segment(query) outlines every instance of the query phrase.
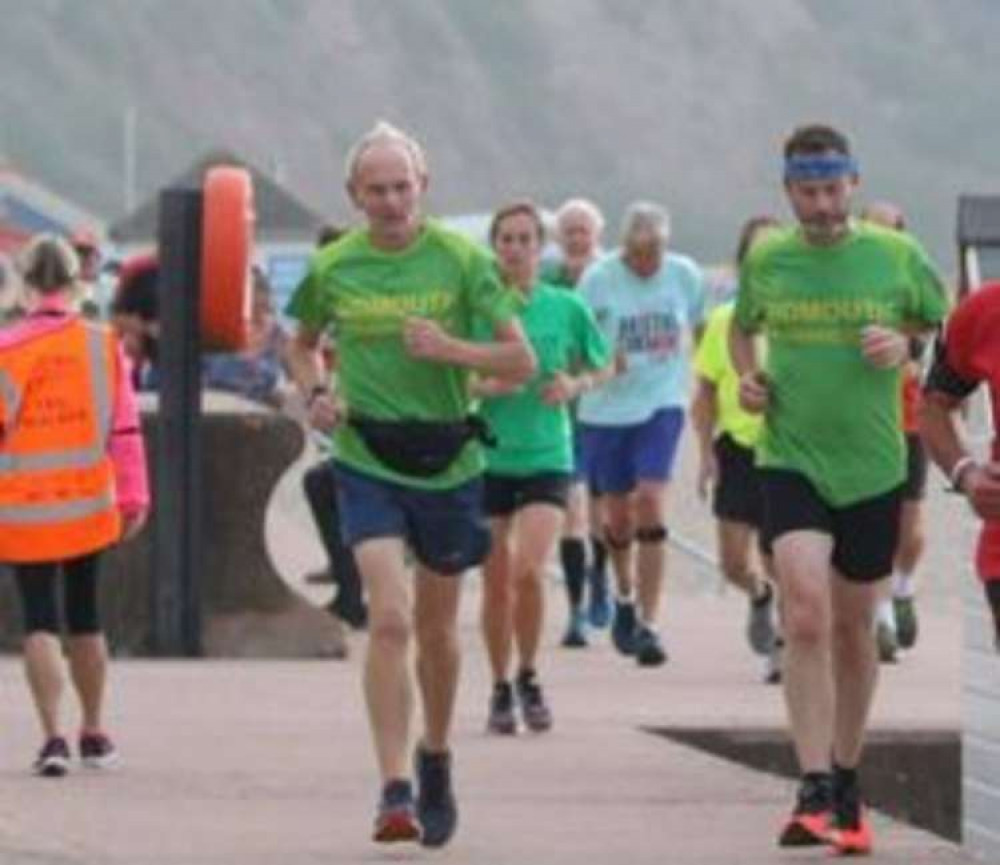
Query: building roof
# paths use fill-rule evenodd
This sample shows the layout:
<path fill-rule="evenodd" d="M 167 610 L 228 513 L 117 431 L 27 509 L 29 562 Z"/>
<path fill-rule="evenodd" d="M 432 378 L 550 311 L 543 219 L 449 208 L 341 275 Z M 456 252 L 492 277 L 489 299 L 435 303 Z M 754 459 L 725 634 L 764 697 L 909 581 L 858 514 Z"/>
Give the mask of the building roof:
<path fill-rule="evenodd" d="M 218 165 L 238 165 L 247 169 L 252 179 L 256 220 L 256 235 L 258 240 L 303 240 L 311 243 L 325 219 L 294 196 L 271 177 L 231 152 L 217 151 L 205 155 L 181 174 L 165 185 L 169 187 L 200 187 L 207 170 Z M 155 242 L 158 232 L 158 194 L 115 222 L 109 227 L 109 236 L 115 242 L 125 244 L 143 244 Z"/>
<path fill-rule="evenodd" d="M 87 227 L 100 236 L 105 232 L 102 220 L 49 189 L 36 180 L 22 174 L 0 159 L 0 221 L 9 229 L 29 236 L 43 231 L 68 236 L 81 227 Z"/>

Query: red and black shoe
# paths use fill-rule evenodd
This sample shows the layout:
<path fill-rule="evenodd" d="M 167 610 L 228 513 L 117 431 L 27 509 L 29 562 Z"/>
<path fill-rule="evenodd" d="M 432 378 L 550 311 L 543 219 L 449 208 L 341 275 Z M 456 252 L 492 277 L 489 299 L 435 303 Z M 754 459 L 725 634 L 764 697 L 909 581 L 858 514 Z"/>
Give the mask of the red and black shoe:
<path fill-rule="evenodd" d="M 803 778 L 798 792 L 796 807 L 779 836 L 778 843 L 780 847 L 804 847 L 824 845 L 830 842 L 831 822 L 833 816 L 831 779 L 827 773 L 808 773 Z"/>
<path fill-rule="evenodd" d="M 372 840 L 379 843 L 387 843 L 417 841 L 421 838 L 421 829 L 416 817 L 414 796 L 410 782 L 404 779 L 391 780 L 384 786 L 378 807 Z"/>

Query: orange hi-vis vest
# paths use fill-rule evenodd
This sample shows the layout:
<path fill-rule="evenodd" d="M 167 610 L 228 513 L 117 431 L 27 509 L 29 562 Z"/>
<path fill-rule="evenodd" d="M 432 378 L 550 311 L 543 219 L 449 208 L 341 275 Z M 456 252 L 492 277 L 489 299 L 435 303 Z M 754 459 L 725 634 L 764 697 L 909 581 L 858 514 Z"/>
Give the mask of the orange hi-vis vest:
<path fill-rule="evenodd" d="M 112 331 L 71 316 L 47 331 L 11 345 L 0 345 L 0 562 L 45 562 L 66 560 L 105 548 L 120 539 L 121 519 L 116 503 L 114 466 L 108 454 L 115 388 L 116 352 Z"/>

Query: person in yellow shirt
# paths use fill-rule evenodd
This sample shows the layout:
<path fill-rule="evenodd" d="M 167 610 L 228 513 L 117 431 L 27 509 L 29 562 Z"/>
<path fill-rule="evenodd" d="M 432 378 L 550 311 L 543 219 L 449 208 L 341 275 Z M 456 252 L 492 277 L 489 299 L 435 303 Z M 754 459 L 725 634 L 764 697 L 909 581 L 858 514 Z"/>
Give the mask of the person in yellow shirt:
<path fill-rule="evenodd" d="M 747 639 L 753 651 L 766 658 L 765 681 L 772 684 L 780 681 L 780 645 L 775 622 L 775 591 L 770 579 L 753 569 L 751 562 L 752 543 L 760 525 L 763 503 L 756 475 L 754 449 L 761 430 L 762 416 L 750 414 L 740 407 L 738 396 L 739 380 L 728 353 L 728 333 L 735 305 L 731 300 L 716 307 L 710 315 L 694 361 L 696 381 L 691 413 L 699 450 L 698 493 L 705 500 L 711 491 L 713 511 L 717 519 L 717 543 L 721 569 L 726 580 L 748 595 Z M 779 223 L 771 216 L 756 216 L 747 221 L 742 229 L 736 257 L 737 267 L 754 242 Z M 764 570 L 770 572 L 770 556 L 760 549 Z"/>

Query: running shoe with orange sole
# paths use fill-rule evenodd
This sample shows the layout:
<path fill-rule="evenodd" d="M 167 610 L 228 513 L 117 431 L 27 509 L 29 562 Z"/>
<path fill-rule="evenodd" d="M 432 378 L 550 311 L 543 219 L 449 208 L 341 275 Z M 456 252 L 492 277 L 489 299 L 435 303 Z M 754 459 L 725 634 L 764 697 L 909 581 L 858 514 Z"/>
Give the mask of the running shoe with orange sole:
<path fill-rule="evenodd" d="M 378 843 L 394 843 L 420 840 L 421 832 L 416 816 L 414 798 L 410 781 L 400 779 L 388 782 L 384 787 L 378 807 L 373 835 L 373 840 Z"/>
<path fill-rule="evenodd" d="M 873 834 L 869 822 L 863 819 L 854 829 L 834 829 L 831 833 L 830 840 L 834 853 L 841 856 L 871 855 L 873 848 Z"/>
<path fill-rule="evenodd" d="M 818 846 L 830 843 L 832 830 L 831 825 L 832 810 L 825 810 L 811 813 L 805 812 L 795 812 L 789 819 L 779 837 L 779 847 L 799 847 Z"/>
<path fill-rule="evenodd" d="M 779 836 L 778 843 L 780 847 L 803 847 L 824 845 L 829 842 L 833 816 L 832 787 L 830 775 L 823 773 L 808 773 L 802 779 L 798 790 L 795 809 Z"/>

